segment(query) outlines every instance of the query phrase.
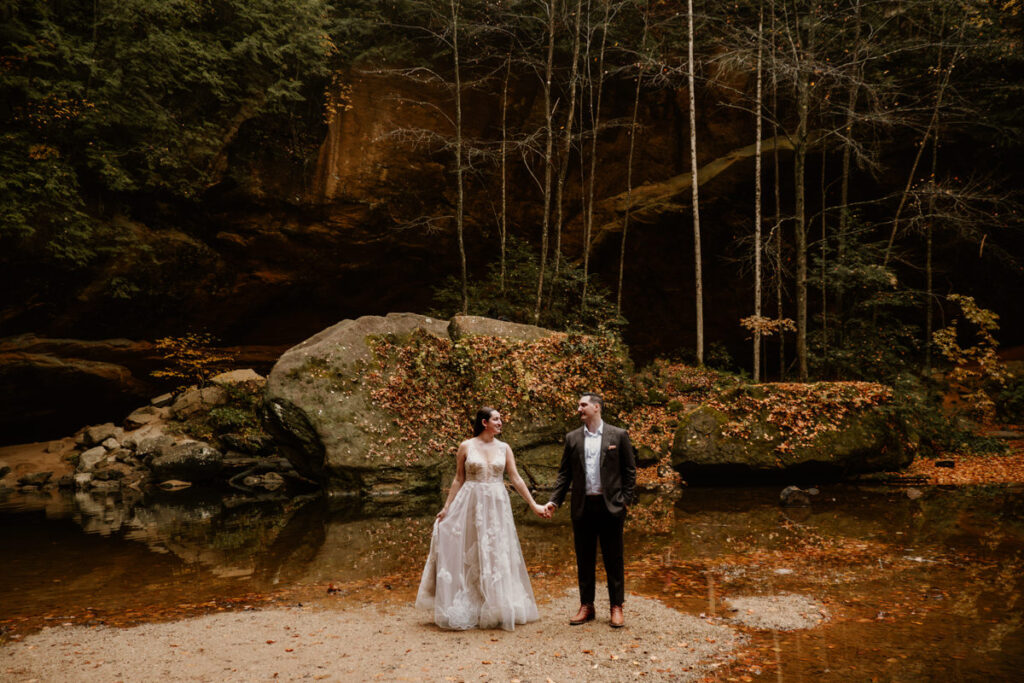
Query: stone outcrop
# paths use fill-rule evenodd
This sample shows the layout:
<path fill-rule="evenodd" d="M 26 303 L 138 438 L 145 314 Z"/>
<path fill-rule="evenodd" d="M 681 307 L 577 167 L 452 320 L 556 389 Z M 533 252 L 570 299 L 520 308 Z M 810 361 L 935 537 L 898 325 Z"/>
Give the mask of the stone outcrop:
<path fill-rule="evenodd" d="M 123 339 L 88 340 L 49 338 L 26 334 L 0 339 L 0 430 L 5 444 L 42 440 L 77 429 L 81 424 L 107 420 L 113 415 L 123 415 L 158 392 L 149 372 L 165 367 L 166 362 L 152 342 Z M 249 363 L 268 368 L 286 347 L 250 346 L 223 348 L 238 363 Z M 251 384 L 259 375 L 250 369 L 232 371 L 221 376 L 223 384 Z"/>
<path fill-rule="evenodd" d="M 756 481 L 838 479 L 854 474 L 879 471 L 894 471 L 909 465 L 913 457 L 903 425 L 878 406 L 891 403 L 891 390 L 878 384 L 834 382 L 802 385 L 743 385 L 680 416 L 672 447 L 672 465 L 689 483 L 715 483 L 740 480 Z"/>
<path fill-rule="evenodd" d="M 429 399 L 438 403 L 425 408 L 436 411 L 439 430 L 453 404 L 457 413 L 467 416 L 485 396 L 499 396 L 495 406 L 504 411 L 519 401 L 532 406 L 546 405 L 531 385 L 543 379 L 524 366 L 496 379 L 488 374 L 499 361 L 473 361 L 473 337 L 512 347 L 567 338 L 542 328 L 474 317 L 457 316 L 449 322 L 415 314 L 391 314 L 385 317 L 370 316 L 340 322 L 286 352 L 268 376 L 266 411 L 268 426 L 296 470 L 331 487 L 359 491 L 370 496 L 421 492 L 435 495 L 454 468 L 452 455 L 459 439 L 471 436 L 466 417 L 452 434 L 438 439 L 419 432 L 410 437 L 410 416 L 381 404 L 374 393 L 400 373 L 397 358 L 415 346 L 422 369 L 417 372 L 446 395 Z M 552 483 L 560 459 L 564 432 L 572 425 L 573 395 L 555 396 L 556 407 L 540 409 L 514 421 L 504 435 L 515 451 L 520 471 L 529 483 L 542 486 Z M 373 339 L 384 340 L 398 349 L 393 357 L 377 357 L 370 348 Z M 628 359 L 622 354 L 607 361 L 621 368 L 628 367 Z M 410 406 L 416 406 L 418 388 L 408 385 Z M 558 354 L 558 350 L 538 347 L 537 356 Z M 436 356 L 450 354 L 449 363 L 438 363 Z"/>
<path fill-rule="evenodd" d="M 65 483 L 81 492 L 139 492 L 153 485 L 176 491 L 198 482 L 231 487 L 248 494 L 281 490 L 291 481 L 308 490 L 310 482 L 297 475 L 286 460 L 276 457 L 276 446 L 264 432 L 251 427 L 245 432 L 229 431 L 213 418 L 210 411 L 221 406 L 231 408 L 233 420 L 261 402 L 265 379 L 250 368 L 221 374 L 211 378 L 209 386 L 189 389 L 158 403 L 167 403 L 166 408 L 148 404 L 132 411 L 120 426 L 108 423 L 82 428 L 73 440 L 77 449 L 68 455 L 75 464 L 75 473 Z M 205 438 L 197 438 L 192 432 L 197 431 L 210 434 Z M 259 425 L 254 414 L 250 418 L 252 425 Z"/>

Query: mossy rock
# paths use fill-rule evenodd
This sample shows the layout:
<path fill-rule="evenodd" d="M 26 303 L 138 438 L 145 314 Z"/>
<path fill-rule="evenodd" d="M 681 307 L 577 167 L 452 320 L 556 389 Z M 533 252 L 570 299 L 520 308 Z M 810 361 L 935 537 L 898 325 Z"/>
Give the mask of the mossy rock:
<path fill-rule="evenodd" d="M 914 459 L 908 443 L 908 431 L 883 404 L 851 402 L 840 410 L 830 411 L 825 403 L 818 412 L 804 402 L 787 406 L 786 399 L 775 394 L 774 404 L 765 400 L 773 395 L 770 384 L 753 388 L 737 387 L 718 397 L 714 405 L 703 405 L 680 416 L 671 451 L 672 466 L 689 483 L 728 483 L 740 481 L 766 481 L 839 480 L 854 474 L 900 470 Z M 777 417 L 780 413 L 796 416 L 793 423 L 807 427 L 802 433 L 781 425 Z M 844 383 L 827 383 L 833 391 Z"/>

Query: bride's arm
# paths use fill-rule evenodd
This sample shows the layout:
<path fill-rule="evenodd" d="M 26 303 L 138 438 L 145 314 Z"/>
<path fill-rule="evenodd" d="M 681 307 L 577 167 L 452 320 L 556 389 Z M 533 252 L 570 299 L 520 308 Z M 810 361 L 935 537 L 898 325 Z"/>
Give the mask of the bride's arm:
<path fill-rule="evenodd" d="M 515 489 L 531 508 L 538 516 L 547 517 L 546 507 L 537 504 L 516 468 L 515 459 L 511 448 L 506 443 L 506 470 L 510 481 Z"/>
<path fill-rule="evenodd" d="M 465 480 L 465 464 L 468 448 L 466 442 L 460 444 L 457 453 L 457 464 L 455 477 L 451 485 L 447 499 L 442 510 L 438 513 L 436 517 L 438 521 L 443 520 L 447 513 L 451 503 L 462 486 Z"/>

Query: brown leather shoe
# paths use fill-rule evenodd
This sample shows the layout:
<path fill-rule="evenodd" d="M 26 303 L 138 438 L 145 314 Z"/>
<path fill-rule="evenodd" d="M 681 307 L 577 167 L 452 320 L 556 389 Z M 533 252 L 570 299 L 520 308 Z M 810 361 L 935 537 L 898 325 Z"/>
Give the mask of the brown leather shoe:
<path fill-rule="evenodd" d="M 623 608 L 622 606 L 612 606 L 610 612 L 610 626 L 613 628 L 621 628 L 625 626 Z"/>
<path fill-rule="evenodd" d="M 569 622 L 570 625 L 580 625 L 595 619 L 596 615 L 593 604 L 582 604 L 577 614 Z"/>

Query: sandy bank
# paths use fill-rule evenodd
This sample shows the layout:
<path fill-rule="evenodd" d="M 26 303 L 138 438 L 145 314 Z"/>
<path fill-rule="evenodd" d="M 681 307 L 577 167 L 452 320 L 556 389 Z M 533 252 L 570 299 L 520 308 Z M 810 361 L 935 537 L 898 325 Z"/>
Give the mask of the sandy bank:
<path fill-rule="evenodd" d="M 349 681 L 377 680 L 430 681 L 489 680 L 552 681 L 619 681 L 643 673 L 644 680 L 690 680 L 730 659 L 744 637 L 733 629 L 673 610 L 652 599 L 630 596 L 627 606 L 627 629 L 609 629 L 605 607 L 599 604 L 599 620 L 577 628 L 565 623 L 579 603 L 571 595 L 540 605 L 541 620 L 507 632 L 499 630 L 443 631 L 432 625 L 429 615 L 406 604 L 395 606 L 364 606 L 349 610 L 297 607 L 222 613 L 182 621 L 125 628 L 53 627 L 0 648 L 0 679 L 7 681 L 136 681 L 167 680 L 191 681 L 318 680 Z"/>

